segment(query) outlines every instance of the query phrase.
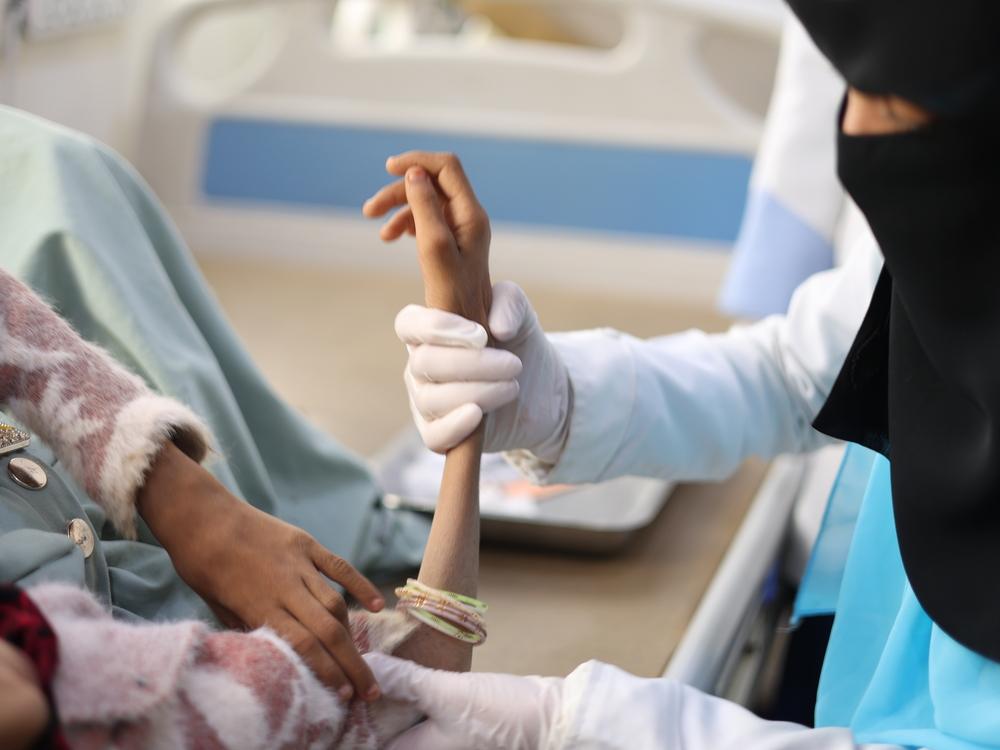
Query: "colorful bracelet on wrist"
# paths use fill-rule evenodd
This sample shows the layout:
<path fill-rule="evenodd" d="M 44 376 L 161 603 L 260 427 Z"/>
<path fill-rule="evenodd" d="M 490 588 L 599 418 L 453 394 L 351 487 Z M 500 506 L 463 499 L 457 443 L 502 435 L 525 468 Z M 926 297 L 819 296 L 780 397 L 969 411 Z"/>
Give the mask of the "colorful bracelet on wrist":
<path fill-rule="evenodd" d="M 484 642 L 486 638 L 485 620 L 486 604 L 478 599 L 428 586 L 414 579 L 408 579 L 406 586 L 395 589 L 398 599 L 397 608 L 404 610 L 411 616 L 431 628 L 448 636 L 475 646 Z"/>

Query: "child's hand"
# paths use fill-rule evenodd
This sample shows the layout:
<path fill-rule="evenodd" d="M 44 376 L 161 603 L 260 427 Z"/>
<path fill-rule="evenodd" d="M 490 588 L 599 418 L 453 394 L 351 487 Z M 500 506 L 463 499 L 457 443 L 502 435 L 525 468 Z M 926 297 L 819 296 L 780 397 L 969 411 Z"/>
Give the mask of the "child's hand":
<path fill-rule="evenodd" d="M 386 166 L 388 173 L 405 178 L 383 188 L 364 204 L 363 213 L 370 218 L 380 217 L 396 207 L 403 207 L 382 226 L 381 237 L 386 241 L 393 241 L 405 233 L 416 236 L 421 268 L 425 281 L 426 306 L 446 310 L 485 325 L 490 307 L 491 293 L 488 262 L 490 231 L 488 216 L 478 201 L 457 157 L 451 154 L 414 151 L 388 158 Z"/>
<path fill-rule="evenodd" d="M 19 649 L 0 638 L 0 735 L 0 747 L 12 750 L 34 747 L 49 723 L 49 707 L 32 664 Z"/>

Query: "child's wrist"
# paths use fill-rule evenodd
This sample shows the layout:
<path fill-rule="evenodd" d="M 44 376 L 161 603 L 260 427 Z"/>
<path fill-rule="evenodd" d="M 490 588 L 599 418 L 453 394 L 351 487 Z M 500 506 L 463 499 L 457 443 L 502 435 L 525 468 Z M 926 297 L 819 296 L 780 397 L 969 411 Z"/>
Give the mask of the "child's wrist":
<path fill-rule="evenodd" d="M 189 545 L 204 540 L 198 538 L 218 535 L 222 530 L 219 525 L 243 504 L 232 496 L 209 472 L 171 443 L 166 443 L 154 461 L 137 496 L 137 509 L 158 541 L 172 556 Z"/>

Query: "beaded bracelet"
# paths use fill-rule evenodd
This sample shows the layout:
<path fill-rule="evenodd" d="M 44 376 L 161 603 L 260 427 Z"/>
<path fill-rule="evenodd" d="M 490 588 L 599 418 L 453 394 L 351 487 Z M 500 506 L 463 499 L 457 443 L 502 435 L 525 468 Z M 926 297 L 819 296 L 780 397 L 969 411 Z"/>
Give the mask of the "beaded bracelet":
<path fill-rule="evenodd" d="M 397 588 L 395 592 L 399 600 L 397 606 L 422 623 L 444 634 L 475 646 L 485 641 L 486 637 L 484 616 L 488 606 L 480 600 L 452 592 L 433 588 L 413 579 L 408 579 L 406 586 Z"/>
<path fill-rule="evenodd" d="M 488 609 L 487 605 L 480 600 L 464 595 L 441 589 L 437 589 L 429 586 L 415 579 L 407 579 L 407 585 L 402 589 L 420 592 L 430 597 L 437 597 L 453 601 L 459 605 L 465 605 L 479 614 L 484 615 Z"/>
<path fill-rule="evenodd" d="M 485 627 L 481 618 L 473 617 L 469 615 L 424 599 L 411 600 L 407 599 L 400 605 L 407 609 L 427 612 L 460 628 L 472 633 L 481 632 L 485 635 Z"/>
<path fill-rule="evenodd" d="M 486 641 L 485 631 L 472 632 L 464 630 L 425 610 L 403 607 L 407 613 L 427 626 L 448 636 L 467 643 L 473 646 L 477 646 Z"/>

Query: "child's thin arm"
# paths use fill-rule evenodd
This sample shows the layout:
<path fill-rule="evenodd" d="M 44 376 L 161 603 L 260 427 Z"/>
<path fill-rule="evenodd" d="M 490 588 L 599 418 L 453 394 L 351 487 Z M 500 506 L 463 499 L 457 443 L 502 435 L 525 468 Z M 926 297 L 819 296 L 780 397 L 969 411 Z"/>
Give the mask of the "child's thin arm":
<path fill-rule="evenodd" d="M 490 234 L 488 221 L 455 157 L 443 154 L 409 153 L 389 160 L 387 167 L 392 174 L 405 175 L 404 180 L 384 188 L 364 207 L 369 216 L 381 215 L 396 205 L 407 204 L 386 226 L 404 226 L 416 235 L 427 305 L 459 314 L 485 326 L 491 299 L 488 256 Z M 482 450 L 483 426 L 448 453 L 437 505 L 418 580 L 430 586 L 472 596 L 477 594 L 479 554 L 479 472 Z M 467 671 L 471 663 L 471 646 L 422 626 L 396 654 L 429 666 L 458 671 Z"/>
<path fill-rule="evenodd" d="M 480 427 L 475 433 L 448 453 L 439 496 L 429 537 L 418 577 L 421 582 L 433 587 L 471 596 L 477 593 L 479 558 L 479 512 L 478 501 L 479 461 L 481 456 L 483 431 Z M 427 666 L 454 671 L 469 671 L 472 658 L 472 646 L 422 625 L 395 653 L 400 656 Z"/>

